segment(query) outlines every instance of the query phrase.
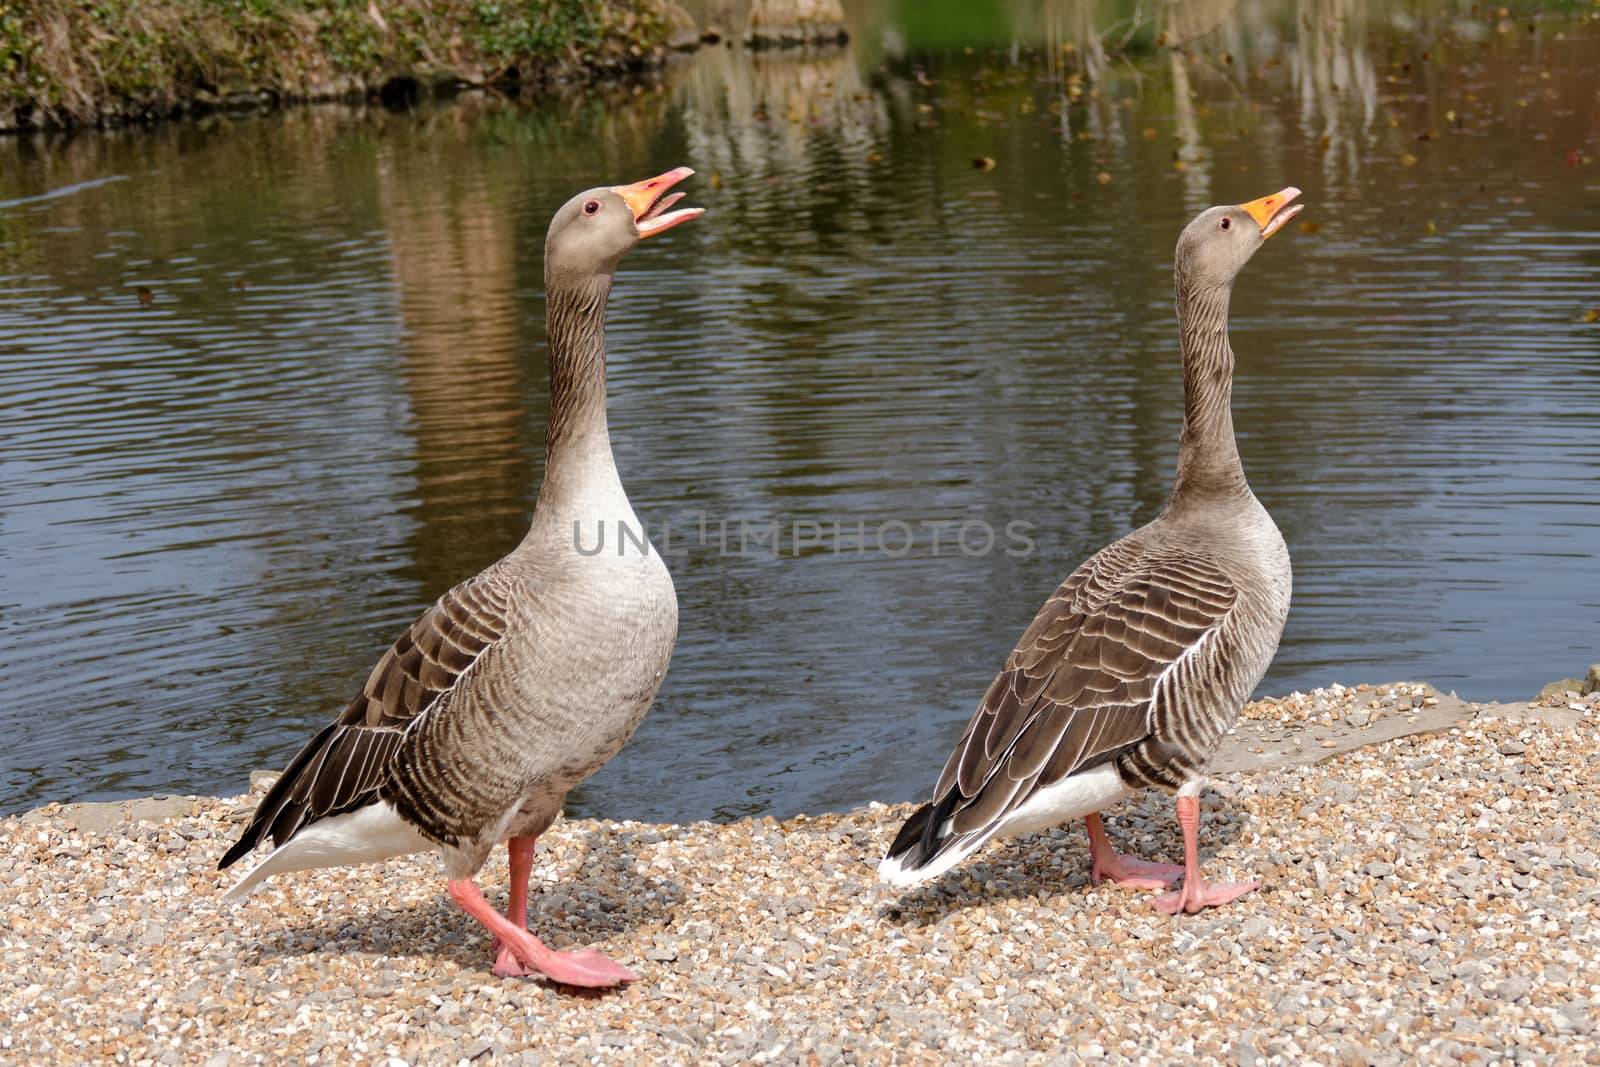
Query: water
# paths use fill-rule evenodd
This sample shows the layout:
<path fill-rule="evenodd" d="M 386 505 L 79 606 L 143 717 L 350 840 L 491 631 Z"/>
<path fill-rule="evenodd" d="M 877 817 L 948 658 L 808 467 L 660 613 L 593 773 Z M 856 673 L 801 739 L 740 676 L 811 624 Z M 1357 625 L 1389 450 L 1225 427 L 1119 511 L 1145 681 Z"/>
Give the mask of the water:
<path fill-rule="evenodd" d="M 0 671 L 0 813 L 55 799 L 241 790 L 249 768 L 279 765 L 348 700 L 381 650 L 428 600 L 508 550 L 524 530 L 539 481 L 546 382 L 540 256 L 549 213 L 575 190 L 694 165 L 688 198 L 708 215 L 634 251 L 621 271 L 610 317 L 612 420 L 619 463 L 638 512 L 670 537 L 683 626 L 672 674 L 635 742 L 572 798 L 576 812 L 670 820 L 826 809 L 923 795 L 979 695 L 1040 602 L 1084 555 L 1157 513 L 1170 483 L 1181 411 L 1169 256 L 1178 230 L 1199 208 L 1300 185 L 1308 209 L 1249 265 L 1235 294 L 1236 420 L 1251 481 L 1282 527 L 1297 568 L 1294 613 L 1264 691 L 1413 677 L 1480 699 L 1521 697 L 1600 658 L 1600 326 L 1581 319 L 1600 304 L 1600 21 L 1475 22 L 1451 8 L 1267 4 L 1192 40 L 1184 54 L 1097 55 L 1068 20 L 1008 26 L 969 55 L 884 4 L 862 19 L 852 50 L 804 57 L 711 49 L 654 82 L 537 107 L 466 103 L 413 116 L 331 109 L 0 145 Z M 1066 41 L 1096 74 L 1086 82 L 1052 59 Z M 1019 521 L 1034 551 L 1008 555 Z"/>

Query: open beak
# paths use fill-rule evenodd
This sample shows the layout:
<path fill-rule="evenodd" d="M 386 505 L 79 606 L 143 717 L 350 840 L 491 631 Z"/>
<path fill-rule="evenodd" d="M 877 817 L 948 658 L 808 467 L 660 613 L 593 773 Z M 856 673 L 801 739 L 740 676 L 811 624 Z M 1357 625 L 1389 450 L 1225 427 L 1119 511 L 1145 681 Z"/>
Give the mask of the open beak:
<path fill-rule="evenodd" d="M 687 167 L 678 167 L 663 174 L 631 185 L 613 187 L 613 191 L 626 202 L 633 213 L 636 226 L 641 238 L 653 236 L 703 214 L 704 208 L 686 208 L 673 211 L 667 210 L 684 196 L 680 193 L 667 194 L 667 189 L 695 172 Z"/>
<path fill-rule="evenodd" d="M 1262 239 L 1268 238 L 1302 210 L 1304 205 L 1289 206 L 1290 202 L 1299 196 L 1302 191 L 1290 185 L 1280 191 L 1239 206 L 1259 224 Z"/>

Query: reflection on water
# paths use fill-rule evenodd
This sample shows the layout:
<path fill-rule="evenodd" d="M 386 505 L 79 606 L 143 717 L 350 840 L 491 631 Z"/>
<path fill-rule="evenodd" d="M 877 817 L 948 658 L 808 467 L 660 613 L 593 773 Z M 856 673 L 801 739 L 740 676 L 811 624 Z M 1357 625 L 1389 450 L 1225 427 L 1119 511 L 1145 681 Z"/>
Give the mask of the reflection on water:
<path fill-rule="evenodd" d="M 579 811 L 662 819 L 810 810 L 919 795 L 994 669 L 1040 601 L 1083 555 L 1158 511 L 1170 482 L 1180 410 L 1169 258 L 1176 232 L 1199 207 L 1299 184 L 1309 208 L 1247 271 L 1235 299 L 1236 419 L 1251 480 L 1282 526 L 1296 561 L 1296 607 L 1266 690 L 1417 676 L 1474 697 L 1518 698 L 1593 661 L 1600 613 L 1600 326 L 1584 323 L 1600 268 L 1600 23 L 1506 23 L 1448 7 L 1322 3 L 1169 4 L 1143 24 L 1092 4 L 1016 4 L 967 34 L 972 55 L 887 2 L 859 12 L 853 48 L 795 56 L 711 48 L 657 81 L 530 108 L 482 102 L 406 116 L 323 110 L 55 140 L 0 140 L 0 653 L 12 691 L 0 714 L 0 812 L 48 799 L 242 787 L 247 768 L 279 764 L 348 698 L 381 648 L 424 602 L 516 543 L 538 487 L 545 392 L 541 251 L 548 214 L 573 191 L 691 163 L 705 218 L 635 252 L 622 268 L 610 328 L 613 435 L 636 509 L 672 539 L 683 636 L 661 700 L 632 745 L 574 798 Z M 993 552 L 968 556 L 954 540 L 961 522 L 998 531 Z M 896 544 L 898 522 L 915 538 L 909 554 L 852 550 L 860 530 Z M 1007 556 L 1006 524 L 1031 523 L 1032 555 Z M 739 529 L 782 538 L 735 555 Z"/>
<path fill-rule="evenodd" d="M 464 566 L 471 573 L 500 554 L 495 545 L 515 544 L 525 528 L 522 512 L 525 490 L 535 479 L 531 430 L 535 415 L 519 338 L 534 332 L 539 324 L 522 321 L 518 294 L 533 278 L 518 261 L 517 235 L 504 222 L 515 214 L 518 189 L 514 174 L 475 165 L 457 130 L 432 130 L 422 145 L 409 140 L 385 145 L 376 162 L 382 227 L 390 248 L 403 335 L 400 392 L 407 397 L 416 504 L 410 509 L 416 523 L 414 565 L 420 578 Z"/>

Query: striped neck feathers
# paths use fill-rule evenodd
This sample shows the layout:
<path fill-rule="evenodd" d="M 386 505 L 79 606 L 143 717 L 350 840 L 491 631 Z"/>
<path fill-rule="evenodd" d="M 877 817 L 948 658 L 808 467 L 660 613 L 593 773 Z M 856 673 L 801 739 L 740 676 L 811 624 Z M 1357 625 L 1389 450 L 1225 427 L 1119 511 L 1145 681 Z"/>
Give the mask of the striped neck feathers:
<path fill-rule="evenodd" d="M 1235 497 L 1249 492 L 1238 453 L 1231 412 L 1234 358 L 1227 334 L 1231 287 L 1203 287 L 1186 283 L 1181 277 L 1176 291 L 1181 336 L 1184 379 L 1184 414 L 1177 473 L 1170 507 L 1193 501 Z"/>
<path fill-rule="evenodd" d="M 613 276 L 608 272 L 576 279 L 547 276 L 547 323 L 549 370 L 549 409 L 545 437 L 545 474 L 540 496 L 541 505 L 558 504 L 581 498 L 597 478 L 615 480 L 606 413 L 606 366 L 604 319 Z"/>

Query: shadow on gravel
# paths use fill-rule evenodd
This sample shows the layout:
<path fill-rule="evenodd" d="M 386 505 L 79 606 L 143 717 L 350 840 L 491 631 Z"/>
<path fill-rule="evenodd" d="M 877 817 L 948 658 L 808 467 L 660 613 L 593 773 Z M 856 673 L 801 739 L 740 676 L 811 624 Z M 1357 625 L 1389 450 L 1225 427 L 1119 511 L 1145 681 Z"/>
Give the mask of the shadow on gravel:
<path fill-rule="evenodd" d="M 639 845 L 660 837 L 659 833 L 595 830 L 576 844 L 586 852 L 569 878 L 559 881 L 540 881 L 537 865 L 530 884 L 529 929 L 556 951 L 601 946 L 645 924 L 666 925 L 686 894 L 677 880 L 641 870 L 634 860 Z M 275 957 L 350 953 L 446 960 L 488 974 L 493 961 L 488 933 L 448 899 L 442 874 L 437 879 L 437 897 L 407 908 L 357 900 L 318 923 L 284 927 L 261 935 L 251 963 L 265 962 Z M 479 882 L 491 904 L 503 910 L 508 894 L 503 865 L 497 865 L 488 879 Z"/>
<path fill-rule="evenodd" d="M 882 919 L 904 925 L 938 921 L 944 915 L 973 905 L 1032 897 L 1045 898 L 1086 889 L 1090 884 L 1090 859 L 1086 832 L 1080 819 L 1069 825 L 992 844 L 930 883 L 910 889 L 880 909 Z M 1183 845 L 1171 798 L 1164 794 L 1147 793 L 1102 813 L 1109 837 L 1118 850 L 1148 860 L 1178 864 L 1183 863 Z M 1200 857 L 1203 866 L 1210 864 L 1218 847 L 1237 839 L 1248 822 L 1239 805 L 1208 789 L 1201 797 Z M 1114 891 L 1153 897 L 1153 891 L 1110 888 Z"/>

